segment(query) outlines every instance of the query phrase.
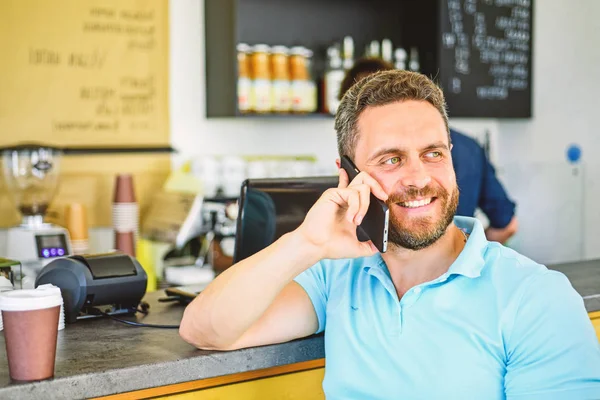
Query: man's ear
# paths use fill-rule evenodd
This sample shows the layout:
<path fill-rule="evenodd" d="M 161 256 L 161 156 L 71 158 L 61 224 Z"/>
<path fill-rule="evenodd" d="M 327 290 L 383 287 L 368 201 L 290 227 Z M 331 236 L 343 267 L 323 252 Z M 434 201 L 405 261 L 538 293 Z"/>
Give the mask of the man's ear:
<path fill-rule="evenodd" d="M 453 148 L 453 144 L 451 142 L 450 144 L 450 150 L 454 149 Z"/>
<path fill-rule="evenodd" d="M 339 170 L 341 167 L 341 162 L 339 158 L 337 158 L 336 161 L 336 165 Z"/>

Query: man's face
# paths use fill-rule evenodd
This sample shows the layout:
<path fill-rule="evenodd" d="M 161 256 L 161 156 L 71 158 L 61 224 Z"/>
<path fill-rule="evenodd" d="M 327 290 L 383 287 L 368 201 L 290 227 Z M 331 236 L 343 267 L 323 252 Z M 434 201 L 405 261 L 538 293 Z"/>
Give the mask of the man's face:
<path fill-rule="evenodd" d="M 377 180 L 389 196 L 388 203 L 390 214 L 389 242 L 398 246 L 413 250 L 418 250 L 430 246 L 442 236 L 453 219 L 458 203 L 458 190 L 449 147 L 447 130 L 442 117 L 435 107 L 424 101 L 404 101 L 376 107 L 369 107 L 360 116 L 358 122 L 359 135 L 354 160 L 358 168 L 367 172 Z"/>

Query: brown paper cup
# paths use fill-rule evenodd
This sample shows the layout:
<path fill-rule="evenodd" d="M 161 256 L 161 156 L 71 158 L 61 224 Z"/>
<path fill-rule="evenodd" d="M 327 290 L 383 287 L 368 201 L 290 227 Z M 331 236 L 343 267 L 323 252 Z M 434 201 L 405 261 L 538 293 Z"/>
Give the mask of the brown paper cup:
<path fill-rule="evenodd" d="M 10 377 L 15 381 L 32 381 L 48 379 L 54 376 L 59 314 L 60 310 L 61 296 L 47 291 L 25 290 L 16 290 L 0 293 L 0 309 L 2 314 Z"/>
<path fill-rule="evenodd" d="M 134 232 L 121 232 L 115 231 L 115 249 L 120 251 L 133 257 L 135 257 L 135 237 Z"/>

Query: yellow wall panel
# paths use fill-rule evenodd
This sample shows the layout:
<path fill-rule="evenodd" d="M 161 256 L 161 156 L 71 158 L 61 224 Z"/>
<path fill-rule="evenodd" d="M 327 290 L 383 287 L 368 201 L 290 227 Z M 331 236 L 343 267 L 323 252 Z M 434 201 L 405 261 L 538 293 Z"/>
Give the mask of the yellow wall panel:
<path fill-rule="evenodd" d="M 159 399 L 180 400 L 267 400 L 273 399 L 282 400 L 323 400 L 325 397 L 322 388 L 322 382 L 324 375 L 324 368 L 317 369 L 272 377 L 222 386 L 197 391 L 162 397 Z"/>
<path fill-rule="evenodd" d="M 0 47 L 2 51 L 0 95 L 0 146 L 25 141 L 38 141 L 59 145 L 169 145 L 168 114 L 168 0 L 55 0 L 51 1 L 29 0 L 1 0 L 0 5 Z"/>
<path fill-rule="evenodd" d="M 592 324 L 594 327 L 598 338 L 600 341 L 600 312 L 592 312 L 594 313 L 590 313 L 590 316 Z"/>

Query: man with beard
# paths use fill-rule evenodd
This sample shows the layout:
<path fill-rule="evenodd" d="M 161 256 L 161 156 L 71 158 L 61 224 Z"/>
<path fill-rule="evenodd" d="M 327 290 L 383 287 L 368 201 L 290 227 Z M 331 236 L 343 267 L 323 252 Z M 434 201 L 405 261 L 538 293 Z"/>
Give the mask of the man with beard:
<path fill-rule="evenodd" d="M 441 90 L 424 75 L 405 71 L 387 71 L 373 74 L 354 85 L 340 103 L 335 122 L 340 155 L 348 155 L 362 172 L 351 183 L 341 168 L 338 188 L 327 190 L 309 212 L 301 226 L 263 250 L 226 270 L 186 309 L 180 330 L 182 337 L 199 348 L 226 350 L 282 342 L 325 331 L 326 372 L 323 385 L 327 399 L 596 399 L 600 398 L 600 348 L 581 298 L 564 277 L 495 242 L 487 242 L 482 225 L 474 218 L 453 216 L 457 207 L 458 190 L 452 163 L 445 101 Z M 358 242 L 355 232 L 368 207 L 370 191 L 390 207 L 390 232 L 387 252 L 381 255 L 370 242 Z"/>

